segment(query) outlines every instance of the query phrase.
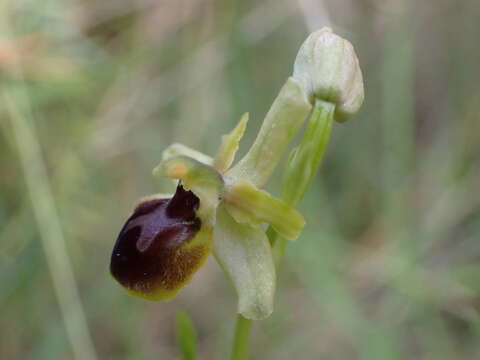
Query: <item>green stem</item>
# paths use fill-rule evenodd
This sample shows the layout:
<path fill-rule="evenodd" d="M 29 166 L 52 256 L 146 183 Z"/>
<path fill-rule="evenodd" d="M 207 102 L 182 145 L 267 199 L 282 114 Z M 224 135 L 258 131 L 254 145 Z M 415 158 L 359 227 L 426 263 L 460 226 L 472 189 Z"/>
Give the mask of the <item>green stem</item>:
<path fill-rule="evenodd" d="M 281 199 L 291 207 L 296 207 L 308 189 L 318 169 L 324 154 L 330 137 L 335 109 L 335 105 L 318 99 L 316 101 L 303 137 L 298 147 L 293 150 L 290 156 L 288 163 L 284 172 L 284 179 Z M 249 337 L 252 321 L 238 314 L 237 319 L 231 356 L 231 360 L 243 360 L 247 359 Z M 271 243 L 275 265 L 277 270 L 285 252 L 288 241 L 277 233 L 270 227 L 267 233 Z"/>
<path fill-rule="evenodd" d="M 238 314 L 237 316 L 236 323 L 234 339 L 232 349 L 231 356 L 231 360 L 242 360 L 247 359 L 248 351 L 248 345 L 250 332 L 252 321 L 243 317 L 242 315 Z"/>
<path fill-rule="evenodd" d="M 31 105 L 23 78 L 22 67 L 20 61 L 15 61 L 7 68 L 7 72 L 16 80 L 9 83 L 2 78 L 0 90 L 0 99 L 11 126 L 13 138 L 17 146 L 19 158 L 32 208 L 35 217 L 53 284 L 53 290 L 58 301 L 68 340 L 72 350 L 72 358 L 79 360 L 93 360 L 97 359 L 95 348 L 90 333 L 67 248 L 51 185 L 39 140 L 34 126 Z M 5 1 L 0 4 L 0 32 L 13 38 L 14 29 L 10 22 L 11 16 L 9 2 Z"/>
<path fill-rule="evenodd" d="M 45 163 L 41 155 L 42 151 L 30 115 L 29 109 L 22 108 L 21 103 L 27 108 L 28 101 L 21 84 L 17 90 L 1 88 L 0 93 L 9 117 L 17 147 L 19 156 L 32 206 L 33 212 L 37 222 L 40 236 L 53 283 L 53 288 L 59 304 L 68 339 L 72 348 L 73 358 L 78 360 L 87 359 L 97 359 L 95 349 L 89 331 L 70 259 L 68 254 L 64 236 L 54 199 Z"/>

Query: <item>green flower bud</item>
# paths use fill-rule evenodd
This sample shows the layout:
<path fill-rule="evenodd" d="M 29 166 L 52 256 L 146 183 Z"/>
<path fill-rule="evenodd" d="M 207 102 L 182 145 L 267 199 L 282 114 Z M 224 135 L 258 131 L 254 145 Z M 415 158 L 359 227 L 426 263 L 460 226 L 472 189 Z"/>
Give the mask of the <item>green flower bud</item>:
<path fill-rule="evenodd" d="M 336 104 L 335 121 L 342 122 L 357 112 L 363 103 L 364 97 L 363 79 L 357 56 L 351 43 L 332 32 L 331 28 L 322 28 L 309 36 L 302 45 L 295 60 L 293 76 L 303 87 L 313 104 L 315 98 Z"/>

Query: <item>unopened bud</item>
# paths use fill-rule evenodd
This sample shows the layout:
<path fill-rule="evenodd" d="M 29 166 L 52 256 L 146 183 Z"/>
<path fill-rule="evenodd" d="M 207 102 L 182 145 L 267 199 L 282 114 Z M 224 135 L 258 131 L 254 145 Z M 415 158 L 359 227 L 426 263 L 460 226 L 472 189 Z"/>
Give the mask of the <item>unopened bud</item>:
<path fill-rule="evenodd" d="M 363 103 L 364 97 L 363 79 L 357 56 L 351 43 L 332 32 L 331 28 L 322 28 L 309 36 L 302 45 L 295 60 L 293 76 L 303 87 L 311 101 L 316 98 L 336 104 L 335 120 L 342 122 L 357 112 Z"/>

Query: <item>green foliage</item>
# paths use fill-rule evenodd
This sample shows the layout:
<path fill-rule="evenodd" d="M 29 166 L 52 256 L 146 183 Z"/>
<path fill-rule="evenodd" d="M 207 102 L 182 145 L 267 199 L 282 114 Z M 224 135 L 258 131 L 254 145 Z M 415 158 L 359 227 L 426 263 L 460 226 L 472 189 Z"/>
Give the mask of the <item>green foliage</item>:
<path fill-rule="evenodd" d="M 189 317 L 186 312 L 177 312 L 176 321 L 176 335 L 178 346 L 181 352 L 182 360 L 194 360 L 198 359 L 197 354 L 197 334 L 193 323 Z"/>

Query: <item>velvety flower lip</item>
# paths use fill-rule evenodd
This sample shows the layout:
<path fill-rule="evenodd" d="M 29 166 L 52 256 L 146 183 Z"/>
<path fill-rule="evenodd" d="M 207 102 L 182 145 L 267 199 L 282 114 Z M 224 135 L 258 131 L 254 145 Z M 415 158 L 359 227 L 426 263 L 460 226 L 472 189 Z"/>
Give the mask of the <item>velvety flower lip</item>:
<path fill-rule="evenodd" d="M 195 241 L 200 232 L 201 226 L 201 220 L 194 214 L 199 206 L 199 198 L 190 191 L 186 191 L 180 183 L 175 194 L 171 199 L 151 199 L 141 202 L 127 220 L 119 234 L 112 253 L 110 268 L 112 276 L 121 284 L 136 295 L 145 298 L 154 300 L 165 299 L 174 296 L 176 292 L 191 276 L 202 263 L 210 250 L 209 243 Z"/>

